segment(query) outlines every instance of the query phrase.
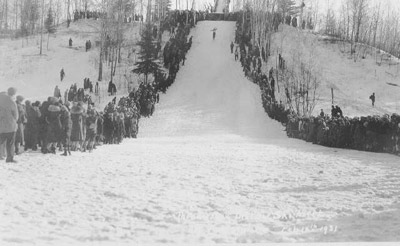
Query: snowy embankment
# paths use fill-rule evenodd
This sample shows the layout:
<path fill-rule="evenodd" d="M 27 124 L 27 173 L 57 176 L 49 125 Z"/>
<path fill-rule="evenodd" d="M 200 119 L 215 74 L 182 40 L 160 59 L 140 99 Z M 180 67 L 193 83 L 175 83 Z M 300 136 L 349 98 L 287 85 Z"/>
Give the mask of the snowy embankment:
<path fill-rule="evenodd" d="M 365 50 L 366 59 L 359 58 L 355 63 L 350 54 L 350 46 L 341 42 L 332 42 L 320 40 L 320 36 L 310 33 L 285 25 L 281 25 L 278 32 L 274 34 L 271 49 L 272 56 L 269 58 L 268 69 L 272 67 L 276 68 L 278 63 L 277 57 L 280 52 L 290 68 L 294 57 L 303 54 L 304 60 L 307 64 L 311 63 L 315 74 L 319 74 L 321 81 L 318 91 L 318 100 L 313 114 L 319 114 L 321 107 L 326 113 L 330 113 L 332 100 L 331 89 L 334 88 L 334 104 L 340 106 L 346 116 L 356 116 L 379 115 L 396 113 L 400 114 L 400 85 L 399 81 L 400 71 L 400 65 L 397 61 L 393 61 L 398 65 L 388 65 L 394 62 L 384 61 L 380 66 L 376 63 L 376 59 L 381 62 L 381 54 L 377 54 L 375 49 L 369 48 L 364 46 L 359 48 L 362 55 Z M 375 107 L 372 107 L 369 97 L 375 91 L 376 97 Z M 281 99 L 284 103 L 287 97 L 284 94 L 284 89 L 281 88 Z"/>
<path fill-rule="evenodd" d="M 206 22 L 200 22 L 193 32 L 193 44 L 184 67 L 180 69 L 176 80 L 165 95 L 161 95 L 160 101 L 152 118 L 141 120 L 139 139 L 124 141 L 122 145 L 103 146 L 92 153 L 75 153 L 70 157 L 26 153 L 17 158 L 19 163 L 15 165 L 0 164 L 0 245 L 14 242 L 58 245 L 63 242 L 75 245 L 88 243 L 119 244 L 166 242 L 186 243 L 203 242 L 302 242 L 325 241 L 389 241 L 400 240 L 398 229 L 400 221 L 400 172 L 398 156 L 321 147 L 286 137 L 282 126 L 267 117 L 262 108 L 259 88 L 245 78 L 239 64 L 230 53 L 229 45 L 234 36 L 235 22 Z M 218 30 L 216 40 L 212 40 L 211 31 L 215 26 Z"/>
<path fill-rule="evenodd" d="M 47 34 L 43 36 L 43 55 L 39 56 L 40 35 L 30 37 L 16 40 L 4 39 L 0 39 L 0 91 L 7 90 L 8 87 L 13 86 L 19 89 L 17 93 L 32 101 L 41 100 L 39 101 L 47 100 L 47 97 L 52 96 L 56 85 L 60 88 L 62 95 L 72 84 L 76 83 L 79 88 L 83 88 L 83 82 L 84 78 L 89 78 L 95 86 L 98 76 L 99 47 L 95 45 L 99 38 L 99 31 L 100 21 L 90 19 L 72 22 L 69 29 L 65 25 L 59 26 L 55 34 L 50 36 L 48 48 L 47 47 Z M 128 54 L 134 46 L 139 37 L 138 33 L 139 23 L 130 23 L 124 25 L 126 41 L 122 50 L 122 63 L 117 66 L 116 76 L 113 81 L 116 83 L 118 93 L 128 94 L 127 89 L 131 74 L 132 66 L 127 63 L 135 57 L 132 55 L 128 58 Z M 110 76 L 110 67 L 104 63 L 103 68 L 103 81 L 99 82 L 100 90 L 100 96 L 91 95 L 93 100 L 97 105 L 103 105 L 107 103 L 111 100 L 107 95 L 107 88 Z M 90 39 L 92 44 L 92 49 L 87 52 L 85 50 L 85 42 Z M 63 67 L 66 75 L 62 83 L 60 80 L 60 72 Z M 68 46 L 68 41 L 70 37 L 73 42 L 72 48 Z"/>

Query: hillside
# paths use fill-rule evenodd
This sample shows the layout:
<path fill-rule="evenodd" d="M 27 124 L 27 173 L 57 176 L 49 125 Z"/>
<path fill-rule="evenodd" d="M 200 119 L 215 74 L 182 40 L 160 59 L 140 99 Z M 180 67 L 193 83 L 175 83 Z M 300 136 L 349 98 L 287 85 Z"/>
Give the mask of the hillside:
<path fill-rule="evenodd" d="M 76 22 L 72 22 L 70 28 L 66 28 L 66 26 L 59 26 L 55 34 L 50 36 L 48 50 L 47 47 L 47 40 L 48 36 L 44 34 L 43 51 L 43 55 L 39 57 L 39 50 L 40 36 L 32 36 L 28 38 L 12 40 L 8 39 L 0 39 L 0 90 L 5 90 L 12 85 L 18 89 L 18 93 L 28 99 L 37 100 L 44 100 L 49 96 L 53 95 L 54 87 L 58 85 L 62 93 L 74 83 L 77 83 L 78 87 L 83 87 L 83 79 L 87 77 L 92 81 L 96 82 L 98 77 L 98 71 L 99 51 L 96 42 L 99 38 L 99 28 L 100 22 L 95 20 L 80 20 Z M 139 23 L 131 23 L 124 26 L 126 40 L 124 44 L 126 47 L 122 49 L 122 63 L 117 66 L 116 76 L 114 80 L 117 87 L 117 91 L 126 94 L 128 86 L 128 80 L 135 81 L 131 77 L 132 61 L 127 58 L 139 36 L 138 32 L 139 28 Z M 106 91 L 110 76 L 108 67 L 104 63 L 103 80 L 99 83 L 101 92 L 99 97 L 96 97 L 97 103 L 103 104 L 108 101 Z M 85 42 L 90 39 L 92 44 L 92 49 L 85 53 Z M 60 71 L 63 67 L 66 75 L 62 83 L 60 80 Z M 73 47 L 68 47 L 68 41 L 71 37 L 73 41 Z"/>
<path fill-rule="evenodd" d="M 70 157 L 32 152 L 17 156 L 18 164 L 0 164 L 0 202 L 2 209 L 0 224 L 0 245 L 126 245 L 149 243 L 257 243 L 282 242 L 393 241 L 400 240 L 398 230 L 400 221 L 399 204 L 400 171 L 397 156 L 324 147 L 286 137 L 283 126 L 266 115 L 262 106 L 259 87 L 246 78 L 228 48 L 234 36 L 235 22 L 202 21 L 192 30 L 193 44 L 187 55 L 187 60 L 166 94 L 162 94 L 154 115 L 140 120 L 140 131 L 137 139 L 126 139 L 121 145 L 101 145 L 91 154 L 87 152 L 73 152 Z M 213 41 L 210 31 L 217 27 L 217 37 Z"/>
<path fill-rule="evenodd" d="M 332 87 L 334 90 L 334 104 L 339 105 L 346 116 L 378 115 L 396 113 L 400 113 L 400 67 L 397 60 L 384 60 L 380 66 L 376 64 L 375 59 L 381 62 L 381 55 L 372 49 L 366 48 L 366 55 L 365 59 L 359 59 L 355 62 L 350 56 L 349 51 L 349 45 L 341 42 L 332 42 L 325 37 L 307 32 L 302 31 L 286 25 L 281 25 L 278 33 L 274 34 L 271 49 L 272 56 L 269 61 L 268 68 L 272 66 L 276 67 L 278 54 L 281 53 L 289 68 L 294 56 L 302 55 L 306 59 L 310 58 L 316 73 L 320 74 L 321 82 L 318 91 L 319 98 L 313 114 L 319 114 L 321 107 L 326 112 L 330 113 L 331 103 L 332 99 L 331 92 Z M 374 91 L 376 95 L 376 101 L 374 109 L 371 105 L 369 97 Z M 285 101 L 284 91 L 281 87 L 281 100 Z"/>

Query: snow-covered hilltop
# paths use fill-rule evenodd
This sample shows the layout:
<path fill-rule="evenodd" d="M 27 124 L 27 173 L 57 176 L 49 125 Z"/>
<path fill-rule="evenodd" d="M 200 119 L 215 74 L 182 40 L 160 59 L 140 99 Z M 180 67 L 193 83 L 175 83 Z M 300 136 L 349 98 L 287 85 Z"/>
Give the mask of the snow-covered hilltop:
<path fill-rule="evenodd" d="M 395 57 L 391 57 L 386 54 L 368 46 L 358 45 L 357 53 L 365 55 L 365 59 L 359 56 L 356 62 L 349 53 L 350 49 L 350 44 L 333 38 L 315 34 L 286 25 L 280 25 L 279 31 L 273 35 L 271 49 L 272 54 L 269 60 L 268 66 L 276 68 L 278 63 L 278 56 L 280 52 L 290 67 L 295 56 L 301 55 L 310 56 L 311 63 L 315 64 L 315 73 L 320 75 L 321 79 L 321 83 L 317 92 L 318 99 L 314 114 L 318 114 L 321 108 L 326 112 L 330 112 L 332 100 L 331 87 L 334 91 L 334 105 L 340 105 L 346 116 L 357 116 L 376 115 L 400 113 L 400 90 L 399 75 L 400 63 Z M 375 107 L 371 107 L 371 101 L 369 97 L 374 91 L 376 95 L 376 102 Z M 287 100 L 282 88 L 281 93 L 282 101 Z"/>
<path fill-rule="evenodd" d="M 122 145 L 100 146 L 93 154 L 76 152 L 69 157 L 28 153 L 18 156 L 18 164 L 0 164 L 0 245 L 18 244 L 58 245 L 64 243 L 73 245 L 98 243 L 112 245 L 139 243 L 196 243 L 353 241 L 399 241 L 398 226 L 400 222 L 399 203 L 400 172 L 397 156 L 321 147 L 286 137 L 282 126 L 267 117 L 262 107 L 259 88 L 245 78 L 239 63 L 230 52 L 229 45 L 234 38 L 235 23 L 202 21 L 192 32 L 193 43 L 184 66 L 180 70 L 174 83 L 161 98 L 153 117 L 141 119 L 138 139 L 126 140 Z M 58 66 L 54 67 L 54 81 L 49 88 L 53 88 L 58 78 Z M 216 40 L 212 40 L 212 28 L 217 28 Z M 22 88 L 24 84 L 12 84 Z"/>
<path fill-rule="evenodd" d="M 98 75 L 98 70 L 99 52 L 96 43 L 99 39 L 100 20 L 89 19 L 72 22 L 70 28 L 67 28 L 63 25 L 59 26 L 55 34 L 50 36 L 48 48 L 47 47 L 47 34 L 44 38 L 45 40 L 43 45 L 44 55 L 39 56 L 39 45 L 40 35 L 27 37 L 14 40 L 6 39 L 0 39 L 0 90 L 3 91 L 12 85 L 18 89 L 18 94 L 23 96 L 27 99 L 34 100 L 44 100 L 53 95 L 54 88 L 57 84 L 62 93 L 73 84 L 76 83 L 79 87 L 83 87 L 83 82 L 84 78 L 88 78 L 92 81 L 96 82 Z M 132 67 L 128 67 L 126 62 L 131 44 L 137 41 L 138 37 L 139 23 L 129 23 L 124 26 L 127 39 L 126 44 L 127 48 L 122 50 L 123 63 L 118 66 L 118 71 L 116 81 L 118 92 L 122 91 L 127 94 L 128 81 L 122 74 L 130 74 Z M 104 80 L 99 83 L 101 91 L 102 103 L 107 103 L 110 99 L 105 99 L 109 75 L 108 68 L 106 65 L 104 69 Z M 92 49 L 86 52 L 85 49 L 85 42 L 90 39 L 92 43 Z M 61 83 L 60 78 L 60 72 L 63 67 L 65 74 L 65 78 Z M 72 39 L 72 47 L 67 46 L 70 38 Z M 133 55 L 128 59 L 134 59 Z"/>

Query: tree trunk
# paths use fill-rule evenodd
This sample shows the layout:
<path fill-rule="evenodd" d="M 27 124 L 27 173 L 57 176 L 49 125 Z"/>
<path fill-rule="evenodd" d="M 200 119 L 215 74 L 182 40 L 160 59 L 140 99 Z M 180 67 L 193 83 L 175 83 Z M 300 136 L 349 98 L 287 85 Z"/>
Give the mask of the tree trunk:
<path fill-rule="evenodd" d="M 43 37 L 43 33 L 44 17 L 44 0 L 42 0 L 42 12 L 41 27 L 41 31 L 40 46 L 40 55 L 42 55 L 42 49 Z"/>
<path fill-rule="evenodd" d="M 47 52 L 49 49 L 49 44 L 50 32 L 48 32 L 47 46 Z"/>

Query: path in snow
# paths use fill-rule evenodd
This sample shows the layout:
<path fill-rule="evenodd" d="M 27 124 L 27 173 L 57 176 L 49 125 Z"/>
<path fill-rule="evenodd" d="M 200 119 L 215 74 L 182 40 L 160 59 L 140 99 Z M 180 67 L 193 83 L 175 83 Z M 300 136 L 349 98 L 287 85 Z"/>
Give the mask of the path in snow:
<path fill-rule="evenodd" d="M 17 165 L 0 164 L 0 243 L 20 242 L 57 245 L 61 241 L 75 244 L 99 241 L 108 243 L 149 242 L 244 242 L 341 241 L 400 240 L 398 230 L 400 222 L 399 206 L 400 182 L 399 157 L 388 155 L 328 148 L 286 138 L 282 126 L 268 118 L 263 111 L 257 86 L 246 80 L 238 63 L 230 53 L 229 45 L 234 35 L 235 22 L 200 22 L 193 33 L 193 45 L 187 57 L 187 61 L 166 95 L 162 95 L 152 118 L 140 120 L 140 137 L 135 140 L 127 140 L 121 145 L 103 146 L 93 153 L 75 153 L 69 158 L 58 156 L 29 153 L 19 156 Z M 216 40 L 212 41 L 210 29 L 218 28 Z"/>

